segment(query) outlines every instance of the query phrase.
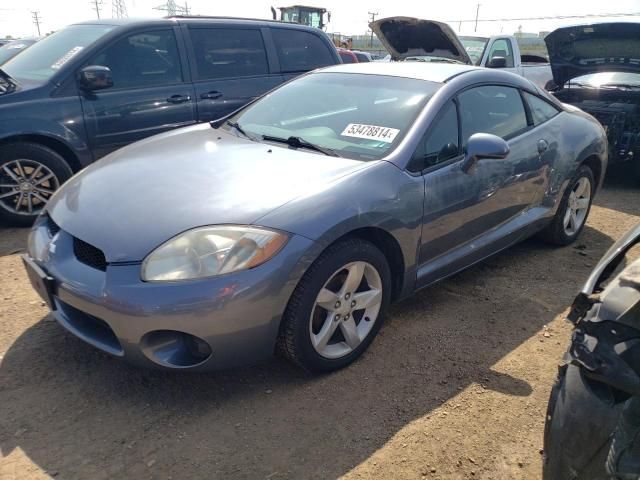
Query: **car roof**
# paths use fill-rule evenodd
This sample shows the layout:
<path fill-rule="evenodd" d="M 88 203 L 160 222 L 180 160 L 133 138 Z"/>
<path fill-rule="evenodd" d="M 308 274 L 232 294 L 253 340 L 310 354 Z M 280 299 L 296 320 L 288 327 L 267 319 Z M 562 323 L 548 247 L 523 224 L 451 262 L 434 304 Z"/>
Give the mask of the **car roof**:
<path fill-rule="evenodd" d="M 121 27 L 132 26 L 140 26 L 152 24 L 159 24 L 163 25 L 181 23 L 226 23 L 273 26 L 297 29 L 310 30 L 320 30 L 315 28 L 295 23 L 264 19 L 260 19 L 236 17 L 210 16 L 193 15 L 193 16 L 180 15 L 164 17 L 134 18 L 118 18 L 91 20 L 74 23 L 74 25 L 108 25 Z"/>
<path fill-rule="evenodd" d="M 409 78 L 440 83 L 443 83 L 456 76 L 469 71 L 480 70 L 485 70 L 477 67 L 461 64 L 439 63 L 405 62 L 366 62 L 368 63 L 348 64 L 344 64 L 328 67 L 321 70 L 322 72 L 345 73 L 392 76 Z"/>

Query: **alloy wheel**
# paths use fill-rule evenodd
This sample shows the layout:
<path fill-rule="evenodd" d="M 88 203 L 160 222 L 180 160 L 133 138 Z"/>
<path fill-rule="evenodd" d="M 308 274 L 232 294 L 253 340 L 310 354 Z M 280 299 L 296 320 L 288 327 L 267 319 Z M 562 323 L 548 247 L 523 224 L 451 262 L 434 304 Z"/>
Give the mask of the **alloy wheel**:
<path fill-rule="evenodd" d="M 590 180 L 585 177 L 581 177 L 574 186 L 568 198 L 567 209 L 563 221 L 564 230 L 567 236 L 574 236 L 580 229 L 585 221 L 590 206 L 592 189 Z"/>
<path fill-rule="evenodd" d="M 17 159 L 4 164 L 0 169 L 0 206 L 14 214 L 33 216 L 39 214 L 53 194 L 60 186 L 59 180 L 52 170 L 43 164 L 33 160 L 25 159 Z"/>
<path fill-rule="evenodd" d="M 344 357 L 353 351 L 361 344 L 371 331 L 378 317 L 382 303 L 382 281 L 379 273 L 371 264 L 361 261 L 356 261 L 343 266 L 332 275 L 317 295 L 309 324 L 309 328 L 312 344 L 317 353 L 326 358 L 333 359 Z"/>

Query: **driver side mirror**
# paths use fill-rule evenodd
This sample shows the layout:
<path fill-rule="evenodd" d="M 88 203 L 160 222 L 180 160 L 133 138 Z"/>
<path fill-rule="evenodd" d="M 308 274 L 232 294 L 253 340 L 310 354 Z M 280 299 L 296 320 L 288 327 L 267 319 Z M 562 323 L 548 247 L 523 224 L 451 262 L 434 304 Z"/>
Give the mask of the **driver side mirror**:
<path fill-rule="evenodd" d="M 107 66 L 91 65 L 80 70 L 78 80 L 81 89 L 88 91 L 94 91 L 109 88 L 113 86 L 113 79 L 111 70 Z"/>
<path fill-rule="evenodd" d="M 500 56 L 496 56 L 492 58 L 491 58 L 485 67 L 490 68 L 506 68 L 507 64 L 507 61 L 505 57 Z"/>
<path fill-rule="evenodd" d="M 472 135 L 469 139 L 466 147 L 464 159 L 461 165 L 462 171 L 466 173 L 470 172 L 478 161 L 482 159 L 503 159 L 507 157 L 510 152 L 509 146 L 505 140 L 493 134 L 481 133 L 477 133 Z"/>

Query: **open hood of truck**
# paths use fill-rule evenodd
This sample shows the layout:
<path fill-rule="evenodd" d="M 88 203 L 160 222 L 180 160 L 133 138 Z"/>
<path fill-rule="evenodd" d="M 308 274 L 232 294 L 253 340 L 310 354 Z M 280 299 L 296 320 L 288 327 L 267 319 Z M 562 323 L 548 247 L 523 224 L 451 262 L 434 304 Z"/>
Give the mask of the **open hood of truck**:
<path fill-rule="evenodd" d="M 562 87 L 569 80 L 587 74 L 599 72 L 627 72 L 640 73 L 640 23 L 612 22 L 559 28 L 546 36 L 545 41 L 548 50 L 554 81 L 558 87 Z"/>
<path fill-rule="evenodd" d="M 413 56 L 428 56 L 446 59 L 466 64 L 472 63 L 464 47 L 454 32 L 447 24 L 435 21 L 415 18 L 398 16 L 381 19 L 368 24 L 386 48 L 394 60 L 399 60 Z"/>

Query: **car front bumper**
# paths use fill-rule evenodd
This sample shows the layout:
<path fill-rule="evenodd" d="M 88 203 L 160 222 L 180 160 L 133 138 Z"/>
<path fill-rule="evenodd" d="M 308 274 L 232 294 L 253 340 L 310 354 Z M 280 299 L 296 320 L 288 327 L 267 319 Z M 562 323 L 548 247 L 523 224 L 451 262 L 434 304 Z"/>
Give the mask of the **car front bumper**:
<path fill-rule="evenodd" d="M 216 370 L 259 362 L 273 354 L 280 321 L 290 296 L 298 281 L 314 258 L 316 245 L 311 240 L 293 235 L 287 244 L 274 258 L 257 268 L 206 279 L 176 282 L 143 282 L 140 278 L 141 263 L 107 265 L 104 271 L 89 266 L 76 259 L 73 248 L 73 237 L 62 229 L 52 236 L 44 221 L 37 221 L 30 235 L 28 256 L 50 277 L 54 318 L 66 329 L 93 346 L 139 366 L 197 370 Z"/>

